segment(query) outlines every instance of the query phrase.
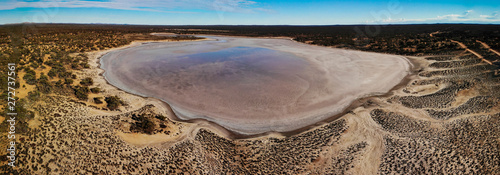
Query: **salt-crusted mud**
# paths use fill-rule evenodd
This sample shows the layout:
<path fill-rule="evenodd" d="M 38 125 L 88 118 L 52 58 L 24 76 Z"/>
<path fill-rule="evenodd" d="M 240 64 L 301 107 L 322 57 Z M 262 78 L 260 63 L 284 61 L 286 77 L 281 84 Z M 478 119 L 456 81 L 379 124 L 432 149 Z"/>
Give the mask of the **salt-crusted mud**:
<path fill-rule="evenodd" d="M 101 58 L 101 67 L 106 71 L 104 75 L 110 83 L 126 91 L 146 97 L 154 97 L 169 103 L 180 118 L 185 120 L 198 119 L 207 119 L 239 134 L 259 134 L 272 131 L 283 132 L 295 130 L 321 121 L 340 113 L 357 98 L 386 93 L 401 81 L 410 71 L 410 62 L 401 56 L 337 49 L 308 45 L 285 39 L 246 38 L 240 37 L 211 37 L 212 40 L 184 42 L 152 42 L 110 52 Z"/>

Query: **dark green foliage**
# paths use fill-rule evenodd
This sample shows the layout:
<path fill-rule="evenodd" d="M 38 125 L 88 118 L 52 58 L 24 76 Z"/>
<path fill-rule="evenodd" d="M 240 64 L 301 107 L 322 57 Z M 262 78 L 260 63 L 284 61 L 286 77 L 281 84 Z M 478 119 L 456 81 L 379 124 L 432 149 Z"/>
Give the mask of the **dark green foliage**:
<path fill-rule="evenodd" d="M 15 125 L 16 129 L 16 134 L 20 134 L 25 133 L 30 129 L 27 122 L 34 117 L 34 112 L 30 111 L 25 108 L 26 101 L 23 99 L 19 99 L 21 100 L 16 101 L 15 110 L 14 110 L 17 114 L 16 119 L 15 117 L 16 123 Z M 9 125 L 7 121 L 9 116 L 7 116 L 6 120 L 0 124 L 0 132 L 4 133 L 7 132 L 8 126 Z M 14 112 L 12 111 L 11 111 L 6 108 L 3 109 L 6 110 L 2 113 Z"/>
<path fill-rule="evenodd" d="M 36 84 L 36 72 L 33 70 L 28 68 L 24 70 L 26 71 L 26 73 L 23 77 L 23 78 L 26 82 L 27 84 L 32 85 Z"/>
<path fill-rule="evenodd" d="M 73 79 L 65 78 L 64 80 L 64 84 L 72 84 L 73 83 Z"/>
<path fill-rule="evenodd" d="M 99 93 L 100 92 L 100 88 L 96 87 L 90 89 L 92 93 Z"/>
<path fill-rule="evenodd" d="M 8 91 L 4 91 L 0 94 L 0 98 L 3 99 L 7 99 L 8 97 Z"/>
<path fill-rule="evenodd" d="M 79 69 L 78 63 L 71 63 L 71 68 L 77 70 Z"/>
<path fill-rule="evenodd" d="M 35 62 L 31 63 L 30 66 L 34 69 L 38 68 L 39 66 L 40 65 Z"/>
<path fill-rule="evenodd" d="M 53 67 L 51 70 L 50 69 L 48 73 L 47 73 L 49 77 L 50 75 L 51 79 L 52 77 L 56 77 L 57 75 L 56 71 Z"/>
<path fill-rule="evenodd" d="M 100 99 L 102 99 L 102 97 L 95 97 L 94 99 L 93 97 L 94 103 L 98 104 L 102 104 L 104 102 Z"/>
<path fill-rule="evenodd" d="M 71 72 L 68 72 L 64 66 L 63 63 L 50 60 L 51 61 L 47 61 L 46 64 L 52 67 L 48 74 L 51 77 L 68 78 L 72 77 L 71 76 Z"/>
<path fill-rule="evenodd" d="M 81 63 L 80 65 L 84 68 L 90 68 L 90 65 L 87 63 Z"/>
<path fill-rule="evenodd" d="M 156 115 L 155 118 L 156 118 L 163 121 L 164 119 L 165 121 L 166 117 L 162 115 Z"/>
<path fill-rule="evenodd" d="M 80 84 L 84 86 L 88 86 L 93 85 L 93 81 L 92 78 L 88 77 L 86 78 L 84 78 L 81 82 L 80 80 Z"/>
<path fill-rule="evenodd" d="M 121 99 L 117 96 L 108 96 L 110 97 L 106 97 L 105 100 L 107 104 L 108 109 L 113 110 L 118 109 L 119 106 L 124 104 L 123 100 L 122 102 Z"/>
<path fill-rule="evenodd" d="M 60 80 L 59 80 L 55 83 L 55 87 L 59 88 L 63 88 L 64 86 L 63 82 Z"/>
<path fill-rule="evenodd" d="M 27 99 L 28 97 L 28 99 L 33 101 L 39 98 L 40 96 L 40 92 L 38 91 L 32 91 L 28 92 L 28 94 Z"/>
<path fill-rule="evenodd" d="M 155 130 L 156 124 L 147 116 L 143 114 L 137 115 L 133 114 L 132 117 L 132 119 L 136 121 L 136 122 L 131 125 L 130 130 L 133 131 L 137 131 L 149 134 L 153 134 Z"/>
<path fill-rule="evenodd" d="M 86 100 L 88 99 L 88 95 L 89 91 L 90 91 L 88 87 L 75 86 L 73 89 L 74 91 L 75 96 L 79 99 L 82 100 Z"/>
<path fill-rule="evenodd" d="M 38 82 L 36 86 L 38 91 L 42 92 L 43 93 L 50 93 L 52 90 L 52 85 L 49 81 L 47 76 L 42 73 L 40 76 L 40 79 L 39 77 Z"/>

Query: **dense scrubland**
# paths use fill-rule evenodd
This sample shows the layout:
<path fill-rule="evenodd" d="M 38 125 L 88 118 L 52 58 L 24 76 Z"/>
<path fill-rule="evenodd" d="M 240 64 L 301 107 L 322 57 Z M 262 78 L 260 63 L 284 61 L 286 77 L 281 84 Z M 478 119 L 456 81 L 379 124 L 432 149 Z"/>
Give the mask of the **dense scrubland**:
<path fill-rule="evenodd" d="M 35 101 L 39 99 L 41 94 L 47 94 L 60 95 L 74 97 L 79 100 L 87 102 L 89 93 L 99 94 L 99 89 L 92 86 L 92 77 L 87 77 L 78 79 L 73 72 L 88 68 L 88 58 L 85 52 L 107 49 L 128 44 L 132 41 L 141 40 L 191 40 L 197 38 L 190 36 L 159 36 L 149 35 L 152 32 L 164 30 L 142 26 L 96 25 L 73 25 L 51 24 L 26 24 L 22 25 L 0 25 L 0 64 L 6 65 L 1 67 L 0 83 L 2 86 L 0 92 L 3 99 L 7 99 L 7 63 L 16 63 L 17 74 L 16 83 L 18 101 L 16 106 L 18 113 L 18 128 L 26 128 L 26 123 L 34 115 L 26 109 L 24 104 L 30 101 Z M 112 110 L 116 109 L 121 104 L 118 97 L 94 97 L 93 101 L 98 104 L 102 103 L 102 99 L 105 99 L 107 107 Z M 7 127 L 5 121 L 0 126 L 0 131 L 4 131 Z M 0 105 L 6 107 L 6 100 L 1 100 Z"/>

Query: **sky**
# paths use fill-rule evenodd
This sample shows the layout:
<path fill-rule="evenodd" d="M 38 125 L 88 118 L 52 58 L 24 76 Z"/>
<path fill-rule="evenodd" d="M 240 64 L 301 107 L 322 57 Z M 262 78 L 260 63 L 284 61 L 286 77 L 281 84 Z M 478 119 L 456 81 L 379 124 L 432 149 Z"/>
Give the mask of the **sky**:
<path fill-rule="evenodd" d="M 0 0 L 0 24 L 5 24 L 29 22 L 40 23 L 91 23 L 124 24 L 171 25 L 332 25 L 355 24 L 414 24 L 437 23 L 467 23 L 500 24 L 500 0 L 371 0 L 310 0 L 306 1 L 296 0 L 271 0 L 267 1 L 261 0 Z"/>

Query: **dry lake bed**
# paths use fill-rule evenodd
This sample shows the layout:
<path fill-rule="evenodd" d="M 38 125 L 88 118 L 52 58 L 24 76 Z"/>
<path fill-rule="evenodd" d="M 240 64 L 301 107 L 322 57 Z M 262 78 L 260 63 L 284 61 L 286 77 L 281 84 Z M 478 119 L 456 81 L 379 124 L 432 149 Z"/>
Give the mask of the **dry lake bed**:
<path fill-rule="evenodd" d="M 104 75 L 108 82 L 121 89 L 141 96 L 158 98 L 170 105 L 179 118 L 184 120 L 203 119 L 216 123 L 231 131 L 241 134 L 257 134 L 269 132 L 284 132 L 299 129 L 322 121 L 340 113 L 356 99 L 367 96 L 386 93 L 399 83 L 409 74 L 411 63 L 402 56 L 356 51 L 339 49 L 303 44 L 287 39 L 209 36 L 210 40 L 182 42 L 151 42 L 136 46 L 110 52 L 101 58 L 101 66 L 105 71 Z"/>

